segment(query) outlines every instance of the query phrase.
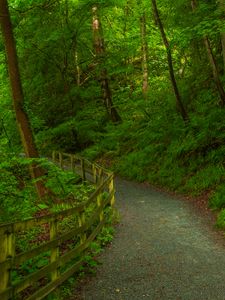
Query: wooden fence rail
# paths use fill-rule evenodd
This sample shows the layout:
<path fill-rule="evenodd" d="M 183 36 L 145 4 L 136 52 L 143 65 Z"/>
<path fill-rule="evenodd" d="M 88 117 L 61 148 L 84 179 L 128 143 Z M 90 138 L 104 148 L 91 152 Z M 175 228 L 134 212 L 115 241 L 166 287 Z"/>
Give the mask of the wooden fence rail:
<path fill-rule="evenodd" d="M 53 213 L 40 217 L 32 218 L 19 222 L 9 223 L 0 225 L 0 300 L 17 299 L 35 300 L 42 299 L 55 289 L 80 268 L 83 262 L 82 255 L 101 230 L 107 220 L 104 208 L 109 205 L 113 207 L 115 202 L 113 177 L 112 173 L 98 165 L 90 162 L 80 156 L 57 152 L 53 152 L 52 159 L 56 163 L 62 168 L 70 169 L 77 172 L 81 175 L 83 181 L 89 181 L 95 184 L 96 187 L 94 193 L 90 196 L 86 202 L 57 213 Z M 48 240 L 35 248 L 20 253 L 16 253 L 16 242 L 20 234 L 45 225 L 48 231 Z M 29 274 L 20 274 L 20 279 L 16 281 L 13 278 L 13 272 L 18 272 L 23 264 L 39 258 L 45 252 L 47 259 L 47 263 L 43 266 Z M 60 231 L 59 226 L 65 219 L 71 217 L 73 222 L 65 232 Z M 91 207 L 91 213 L 85 220 L 85 212 Z M 70 242 L 70 247 L 64 247 Z"/>

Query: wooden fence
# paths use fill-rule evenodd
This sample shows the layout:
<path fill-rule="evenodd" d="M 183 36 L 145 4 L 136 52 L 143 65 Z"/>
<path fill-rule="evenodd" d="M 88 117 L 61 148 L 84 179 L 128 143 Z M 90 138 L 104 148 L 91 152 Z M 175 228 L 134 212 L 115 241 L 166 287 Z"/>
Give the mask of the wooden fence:
<path fill-rule="evenodd" d="M 53 161 L 58 164 L 63 168 L 74 170 L 79 173 L 84 181 L 90 181 L 96 185 L 96 189 L 86 202 L 62 211 L 39 217 L 28 219 L 24 221 L 11 223 L 0 225 L 0 300 L 17 299 L 27 299 L 32 300 L 42 299 L 54 290 L 74 273 L 79 270 L 83 262 L 83 253 L 101 230 L 107 220 L 104 208 L 109 205 L 113 206 L 115 201 L 114 190 L 113 174 L 101 167 L 75 155 L 53 152 Z M 35 248 L 20 253 L 16 253 L 16 242 L 20 234 L 41 226 L 48 228 L 48 240 Z M 15 272 L 25 263 L 33 260 L 44 253 L 48 253 L 48 259 L 46 264 L 42 267 L 29 274 L 22 274 L 19 280 L 13 280 L 13 272 Z M 67 231 L 62 233 L 59 229 L 59 225 L 64 219 L 70 217 L 74 218 L 74 225 L 69 227 Z M 76 241 L 69 248 L 65 250 L 65 245 L 70 241 Z M 89 214 L 85 213 L 90 206 L 92 207 Z M 84 219 L 87 214 L 88 218 Z"/>

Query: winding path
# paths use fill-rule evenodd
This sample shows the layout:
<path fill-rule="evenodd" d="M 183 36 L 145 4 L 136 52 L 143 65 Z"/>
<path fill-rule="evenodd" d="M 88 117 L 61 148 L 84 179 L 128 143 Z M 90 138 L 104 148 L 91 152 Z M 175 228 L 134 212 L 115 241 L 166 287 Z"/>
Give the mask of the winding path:
<path fill-rule="evenodd" d="M 121 222 L 117 228 L 115 237 L 111 246 L 104 251 L 99 258 L 102 265 L 97 268 L 97 275 L 87 281 L 71 299 L 98 300 L 138 300 L 142 299 L 165 300 L 169 299 L 174 300 L 225 300 L 225 239 L 213 229 L 212 221 L 209 216 L 203 216 L 187 201 L 180 200 L 161 192 L 156 191 L 150 187 L 120 179 L 116 179 L 117 206 L 121 214 Z"/>

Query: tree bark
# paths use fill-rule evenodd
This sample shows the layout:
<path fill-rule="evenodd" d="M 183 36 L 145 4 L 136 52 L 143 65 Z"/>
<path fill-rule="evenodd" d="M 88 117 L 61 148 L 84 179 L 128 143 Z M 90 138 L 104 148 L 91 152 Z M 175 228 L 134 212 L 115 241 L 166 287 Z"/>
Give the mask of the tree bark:
<path fill-rule="evenodd" d="M 221 101 L 221 105 L 224 106 L 225 104 L 225 92 L 222 83 L 220 79 L 219 70 L 216 61 L 215 57 L 214 57 L 210 42 L 209 38 L 206 36 L 204 36 L 203 39 L 204 44 L 207 52 L 208 60 L 209 60 L 213 75 L 214 81 L 220 96 Z M 192 0 L 191 3 L 192 9 L 194 12 L 197 8 L 197 0 Z"/>
<path fill-rule="evenodd" d="M 204 37 L 203 39 L 207 52 L 209 61 L 212 69 L 214 80 L 218 90 L 220 97 L 222 106 L 224 106 L 225 104 L 225 92 L 221 81 L 220 78 L 219 72 L 214 55 L 213 54 L 209 39 L 207 38 L 209 37 Z"/>
<path fill-rule="evenodd" d="M 221 35 L 221 39 L 222 49 L 222 53 L 223 61 L 224 67 L 223 65 L 224 72 L 225 74 L 225 33 L 222 32 Z"/>
<path fill-rule="evenodd" d="M 148 45 L 147 41 L 146 24 L 146 16 L 145 11 L 140 18 L 141 31 L 142 47 L 142 67 L 143 77 L 142 90 L 144 98 L 146 99 L 147 97 L 149 87 L 148 80 L 149 73 L 148 70 Z"/>
<path fill-rule="evenodd" d="M 13 101 L 17 124 L 19 131 L 22 143 L 26 156 L 30 158 L 38 158 L 39 156 L 37 149 L 35 145 L 34 139 L 30 124 L 27 113 L 24 109 L 24 98 L 19 69 L 16 48 L 10 16 L 8 6 L 7 0 L 0 0 L 0 23 L 4 40 L 6 52 L 8 63 L 8 68 L 11 87 L 12 91 Z M 43 170 L 34 163 L 30 168 L 31 178 L 36 179 L 43 175 Z M 38 180 L 35 184 L 37 191 L 39 197 L 43 197 L 46 193 L 46 189 L 42 181 L 43 180 Z"/>
<path fill-rule="evenodd" d="M 223 32 L 225 31 L 221 32 L 221 41 L 222 49 L 223 65 L 223 70 L 225 74 L 225 32 Z M 225 11 L 225 4 L 224 0 L 219 0 L 219 6 L 224 16 Z M 224 18 L 223 16 L 223 21 L 224 19 Z"/>
<path fill-rule="evenodd" d="M 108 115 L 112 122 L 116 123 L 121 121 L 121 118 L 113 104 L 112 96 L 110 87 L 109 82 L 107 69 L 104 67 L 102 67 L 100 73 L 100 77 L 101 87 L 103 94 L 103 101 Z M 104 40 L 101 25 L 100 19 L 99 19 L 97 11 L 97 6 L 92 7 L 93 19 L 92 25 L 93 31 L 93 33 L 94 47 L 97 58 L 101 58 L 105 56 L 105 51 Z"/>
<path fill-rule="evenodd" d="M 81 73 L 79 65 L 78 53 L 76 49 L 75 51 L 75 55 L 74 53 L 75 58 L 76 70 L 76 83 L 78 87 L 81 85 Z"/>
<path fill-rule="evenodd" d="M 157 5 L 156 0 L 152 0 L 153 11 L 155 16 L 156 22 L 160 30 L 160 31 L 164 45 L 167 51 L 168 66 L 169 68 L 170 77 L 174 92 L 176 99 L 177 108 L 181 115 L 185 123 L 186 122 L 190 119 L 189 118 L 188 115 L 181 99 L 181 98 L 177 84 L 174 72 L 172 56 L 170 45 L 169 41 L 168 41 L 162 22 L 159 13 Z"/>

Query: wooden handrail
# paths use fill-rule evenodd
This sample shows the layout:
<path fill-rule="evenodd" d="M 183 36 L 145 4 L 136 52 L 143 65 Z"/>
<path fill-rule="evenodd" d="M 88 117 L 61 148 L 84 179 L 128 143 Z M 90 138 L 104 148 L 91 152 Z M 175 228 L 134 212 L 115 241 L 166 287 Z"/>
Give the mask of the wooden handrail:
<path fill-rule="evenodd" d="M 63 169 L 78 170 L 83 181 L 89 181 L 95 184 L 96 188 L 86 202 L 62 211 L 35 218 L 30 218 L 23 221 L 8 223 L 0 225 L 0 300 L 7 300 L 19 295 L 24 299 L 43 299 L 58 286 L 79 269 L 82 264 L 82 254 L 89 246 L 96 236 L 101 230 L 107 220 L 107 216 L 104 211 L 105 207 L 108 205 L 114 206 L 115 199 L 114 182 L 113 173 L 77 155 L 58 152 L 53 152 L 52 159 Z M 16 254 L 16 239 L 18 234 L 25 232 L 43 224 L 48 224 L 49 240 L 33 249 Z M 12 271 L 19 269 L 21 265 L 31 259 L 35 259 L 44 252 L 48 258 L 48 263 L 41 268 L 26 276 L 22 276 L 20 280 L 16 282 L 12 282 Z M 59 228 L 60 223 L 67 217 L 73 217 L 74 225 L 65 232 L 60 233 Z M 62 246 L 69 241 L 73 241 L 74 247 L 62 254 Z M 28 298 L 24 297 L 23 291 L 37 284 L 37 287 Z M 86 209 L 91 205 L 94 209 L 89 217 L 85 218 Z M 38 281 L 44 278 L 45 284 L 39 285 Z M 66 266 L 69 262 L 69 267 Z"/>

